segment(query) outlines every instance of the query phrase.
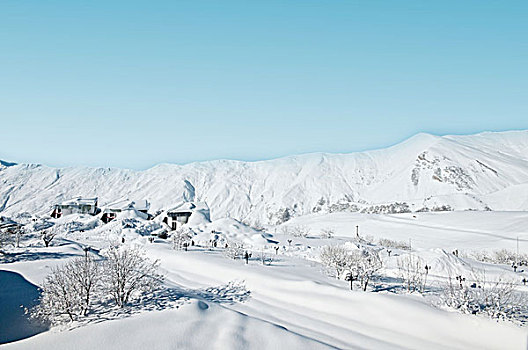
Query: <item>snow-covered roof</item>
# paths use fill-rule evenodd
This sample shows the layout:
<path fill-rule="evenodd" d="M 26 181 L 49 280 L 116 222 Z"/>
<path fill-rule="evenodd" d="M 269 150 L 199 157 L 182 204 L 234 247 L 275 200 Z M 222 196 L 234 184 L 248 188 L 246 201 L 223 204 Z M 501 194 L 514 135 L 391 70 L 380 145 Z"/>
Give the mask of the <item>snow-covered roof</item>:
<path fill-rule="evenodd" d="M 139 211 L 133 207 L 130 207 L 117 214 L 117 217 L 120 219 L 140 218 L 146 220 L 148 219 L 148 214 Z"/>
<path fill-rule="evenodd" d="M 136 200 L 132 201 L 132 203 L 135 209 L 138 210 L 143 211 L 141 210 L 148 211 L 150 208 L 150 203 L 145 199 L 141 199 L 143 200 Z"/>
<path fill-rule="evenodd" d="M 86 198 L 79 197 L 60 203 L 60 205 L 65 205 L 63 206 L 70 205 L 86 205 L 95 206 L 97 203 L 98 198 L 97 197 L 91 198 Z"/>
<path fill-rule="evenodd" d="M 0 229 L 10 227 L 19 225 L 18 223 L 9 218 L 5 217 L 1 216 L 3 217 L 0 217 Z"/>
<path fill-rule="evenodd" d="M 197 205 L 199 203 L 189 202 L 183 202 L 173 208 L 168 210 L 167 213 L 175 213 L 192 212 L 199 209 Z"/>
<path fill-rule="evenodd" d="M 116 210 L 120 211 L 128 209 L 133 207 L 134 208 L 139 211 L 148 211 L 150 207 L 150 203 L 146 200 L 134 200 L 124 199 L 126 200 L 122 200 L 115 202 L 111 203 L 105 206 L 105 210 L 110 210 L 108 211 Z"/>

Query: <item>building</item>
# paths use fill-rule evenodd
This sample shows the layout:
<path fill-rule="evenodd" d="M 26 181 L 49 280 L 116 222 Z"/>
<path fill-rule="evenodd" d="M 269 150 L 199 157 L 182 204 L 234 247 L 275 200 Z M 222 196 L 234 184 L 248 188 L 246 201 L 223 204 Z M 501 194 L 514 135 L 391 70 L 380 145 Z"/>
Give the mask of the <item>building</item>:
<path fill-rule="evenodd" d="M 210 217 L 209 208 L 206 203 L 202 202 L 184 202 L 171 209 L 167 210 L 163 218 L 163 222 L 169 226 L 171 230 L 178 230 L 181 226 L 186 224 L 193 220 L 197 222 L 210 222 Z"/>
<path fill-rule="evenodd" d="M 98 198 L 86 198 L 78 197 L 55 205 L 53 211 L 51 215 L 54 218 L 59 218 L 65 215 L 74 214 L 74 213 L 96 215 L 99 211 L 98 206 Z"/>
<path fill-rule="evenodd" d="M 151 216 L 147 213 L 150 208 L 150 203 L 146 200 L 137 200 L 133 201 L 129 200 L 120 200 L 122 201 L 115 202 L 108 205 L 103 209 L 103 213 L 101 219 L 104 223 L 108 223 L 116 218 L 118 214 L 128 210 L 134 210 L 140 213 L 144 214 L 146 220 Z M 142 217 L 144 215 L 138 214 Z"/>
<path fill-rule="evenodd" d="M 9 218 L 5 217 L 1 216 L 3 217 L 0 217 L 0 232 L 5 232 L 12 233 L 14 232 L 22 226 L 16 222 Z"/>

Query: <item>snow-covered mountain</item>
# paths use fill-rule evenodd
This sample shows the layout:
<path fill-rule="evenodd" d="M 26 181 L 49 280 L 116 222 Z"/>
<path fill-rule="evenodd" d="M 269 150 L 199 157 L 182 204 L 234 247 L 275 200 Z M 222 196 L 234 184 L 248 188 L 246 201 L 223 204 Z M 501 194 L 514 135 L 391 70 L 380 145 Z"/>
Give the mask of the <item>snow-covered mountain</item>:
<path fill-rule="evenodd" d="M 528 210 L 528 131 L 512 131 L 464 136 L 438 136 L 419 134 L 395 146 L 379 150 L 346 154 L 331 154 L 321 153 L 293 156 L 267 161 L 247 162 L 223 160 L 195 163 L 184 165 L 163 164 L 144 171 L 104 168 L 73 167 L 67 168 L 53 168 L 41 165 L 2 162 L 0 166 L 0 213 L 7 215 L 25 211 L 44 214 L 57 202 L 77 196 L 98 196 L 100 205 L 125 198 L 144 198 L 149 200 L 153 211 L 167 208 L 182 200 L 206 201 L 210 207 L 212 219 L 229 216 L 254 223 L 279 223 L 292 217 L 317 212 L 349 211 L 384 212 L 446 210 Z"/>

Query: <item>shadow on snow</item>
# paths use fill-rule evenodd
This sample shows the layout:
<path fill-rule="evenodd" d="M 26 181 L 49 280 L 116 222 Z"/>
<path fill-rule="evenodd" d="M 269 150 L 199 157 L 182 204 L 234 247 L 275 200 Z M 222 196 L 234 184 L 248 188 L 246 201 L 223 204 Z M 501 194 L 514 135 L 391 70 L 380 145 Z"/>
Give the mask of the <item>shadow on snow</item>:
<path fill-rule="evenodd" d="M 0 344 L 11 342 L 27 338 L 45 331 L 49 328 L 48 325 L 29 319 L 29 315 L 25 314 L 25 308 L 30 308 L 37 304 L 40 293 L 39 288 L 28 281 L 18 273 L 8 271 L 0 270 Z"/>
<path fill-rule="evenodd" d="M 88 323 L 95 323 L 122 318 L 147 311 L 159 311 L 169 309 L 176 309 L 194 299 L 223 304 L 233 304 L 239 302 L 246 302 L 250 297 L 250 291 L 246 289 L 245 284 L 241 282 L 232 281 L 224 285 L 199 289 L 188 289 L 178 286 L 162 289 L 152 294 L 143 296 L 137 300 L 130 302 L 126 307 L 122 308 L 116 307 L 114 303 L 110 300 L 100 304 L 94 305 L 89 315 L 69 325 L 69 329 L 76 328 Z"/>

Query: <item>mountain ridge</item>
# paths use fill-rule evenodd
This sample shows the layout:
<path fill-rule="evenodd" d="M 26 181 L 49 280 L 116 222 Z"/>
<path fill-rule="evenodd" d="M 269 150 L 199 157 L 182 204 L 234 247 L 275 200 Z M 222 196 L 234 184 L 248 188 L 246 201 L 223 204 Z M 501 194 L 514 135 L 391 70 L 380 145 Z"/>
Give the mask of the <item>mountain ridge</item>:
<path fill-rule="evenodd" d="M 381 149 L 350 153 L 332 153 L 318 152 L 250 162 L 235 160 L 219 160 L 180 164 L 162 163 L 145 170 L 136 170 L 113 168 L 76 167 L 58 168 L 32 164 L 17 164 L 0 167 L 0 211 L 9 214 L 25 211 L 44 214 L 55 202 L 75 196 L 99 196 L 101 205 L 127 197 L 150 199 L 153 210 L 161 210 L 187 196 L 186 187 L 189 182 L 196 190 L 194 199 L 206 201 L 211 208 L 211 215 L 215 218 L 228 216 L 254 223 L 280 223 L 292 217 L 316 212 L 355 211 L 378 213 L 389 213 L 406 211 L 455 210 L 528 210 L 528 205 L 520 200 L 515 206 L 511 204 L 512 188 L 518 187 L 520 196 L 528 195 L 528 149 L 528 131 L 507 131 L 503 132 L 487 132 L 471 135 L 454 135 L 438 136 L 425 133 L 419 133 L 395 145 Z"/>

